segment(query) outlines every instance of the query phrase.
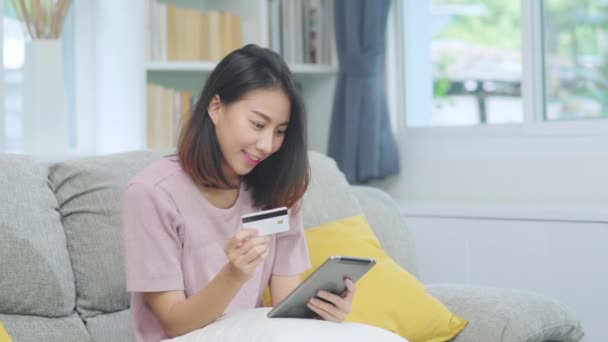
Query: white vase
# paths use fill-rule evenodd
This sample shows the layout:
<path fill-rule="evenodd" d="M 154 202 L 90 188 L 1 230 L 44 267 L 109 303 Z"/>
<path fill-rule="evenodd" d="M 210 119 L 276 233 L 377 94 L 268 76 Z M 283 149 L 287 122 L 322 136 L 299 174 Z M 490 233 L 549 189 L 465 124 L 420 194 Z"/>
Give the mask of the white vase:
<path fill-rule="evenodd" d="M 62 50 L 61 41 L 57 39 L 49 40 L 33 40 L 26 43 L 24 61 L 23 120 L 22 131 L 24 152 L 31 155 L 42 156 L 58 156 L 64 154 L 67 149 L 67 108 L 64 81 Z"/>

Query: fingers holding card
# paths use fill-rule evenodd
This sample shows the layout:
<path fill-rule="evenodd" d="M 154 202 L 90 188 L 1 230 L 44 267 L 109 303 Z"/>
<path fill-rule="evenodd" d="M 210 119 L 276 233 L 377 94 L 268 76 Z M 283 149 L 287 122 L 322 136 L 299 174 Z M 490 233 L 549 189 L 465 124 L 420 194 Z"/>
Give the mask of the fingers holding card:
<path fill-rule="evenodd" d="M 242 217 L 243 228 L 247 229 L 249 228 L 253 228 L 257 230 L 259 235 L 262 236 L 274 234 L 286 231 L 289 229 L 289 220 L 288 209 L 284 207 L 272 209 L 258 212 L 244 215 Z"/>

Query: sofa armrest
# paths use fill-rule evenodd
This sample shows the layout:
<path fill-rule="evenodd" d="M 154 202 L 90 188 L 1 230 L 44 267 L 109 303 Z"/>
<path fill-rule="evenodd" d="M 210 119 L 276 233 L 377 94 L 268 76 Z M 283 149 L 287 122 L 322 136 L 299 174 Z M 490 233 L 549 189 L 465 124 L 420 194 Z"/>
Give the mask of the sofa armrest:
<path fill-rule="evenodd" d="M 460 285 L 437 284 L 427 286 L 427 290 L 455 313 L 469 321 L 467 327 L 452 341 L 457 342 L 488 341 L 503 342 L 539 342 L 546 341 L 577 342 L 581 340 L 584 334 L 580 323 L 566 307 L 555 301 L 532 292 L 510 289 L 506 289 Z"/>
<path fill-rule="evenodd" d="M 404 222 L 397 205 L 388 194 L 379 189 L 367 186 L 350 186 L 365 215 L 370 226 L 380 241 L 382 247 L 398 264 L 406 269 L 413 275 L 418 276 L 417 258 L 412 238 Z"/>

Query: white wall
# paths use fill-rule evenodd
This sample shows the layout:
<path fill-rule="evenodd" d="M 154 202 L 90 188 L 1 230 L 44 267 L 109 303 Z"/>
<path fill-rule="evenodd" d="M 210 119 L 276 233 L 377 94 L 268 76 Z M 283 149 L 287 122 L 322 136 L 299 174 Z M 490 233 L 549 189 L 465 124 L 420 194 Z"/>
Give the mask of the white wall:
<path fill-rule="evenodd" d="M 96 73 L 95 78 L 97 142 L 97 152 L 102 154 L 142 148 L 145 146 L 144 87 L 140 86 L 145 82 L 145 77 L 142 67 L 144 59 L 143 50 L 144 39 L 143 10 L 143 0 L 132 0 L 128 1 L 116 0 L 98 0 L 94 2 L 95 24 L 95 57 Z"/>
<path fill-rule="evenodd" d="M 526 221 L 512 220 L 417 217 L 409 216 L 406 221 L 416 245 L 421 279 L 426 283 L 458 283 L 522 289 L 534 291 L 565 304 L 580 321 L 586 334 L 584 341 L 608 341 L 608 333 L 605 328 L 606 319 L 605 310 L 608 306 L 608 248 L 608 221 L 602 223 L 545 221 Z"/>
<path fill-rule="evenodd" d="M 302 84 L 304 91 L 303 96 L 306 104 L 308 129 L 307 134 L 309 149 L 323 153 L 327 153 L 327 149 L 331 120 L 334 93 L 337 80 L 337 75 L 333 74 L 327 74 L 329 75 L 317 76 L 296 75 L 296 77 Z"/>
<path fill-rule="evenodd" d="M 428 283 L 445 282 L 520 288 L 539 292 L 566 304 L 581 321 L 586 332 L 585 341 L 607 341 L 604 309 L 608 306 L 608 272 L 608 193 L 606 183 L 608 172 L 608 136 L 598 132 L 591 134 L 527 134 L 524 129 L 506 126 L 462 129 L 419 129 L 402 131 L 400 136 L 401 174 L 389 180 L 376 183 L 400 202 L 417 247 L 422 280 Z"/>
<path fill-rule="evenodd" d="M 501 130 L 497 127 L 487 127 L 478 132 L 472 132 L 469 136 L 449 136 L 448 131 L 434 130 L 435 135 L 426 129 L 407 130 L 400 135 L 401 175 L 378 184 L 396 198 L 409 202 L 433 202 L 475 205 L 479 204 L 554 207 L 598 208 L 598 210 L 608 210 L 608 192 L 605 185 L 608 172 L 608 136 L 570 136 L 564 135 L 542 136 L 525 136 L 516 130 Z"/>
<path fill-rule="evenodd" d="M 74 61 L 75 65 L 74 70 L 74 80 L 75 84 L 74 88 L 76 121 L 76 137 L 77 151 L 81 154 L 88 155 L 95 154 L 97 150 L 97 132 L 96 89 L 97 83 L 95 80 L 96 71 L 95 44 L 95 36 L 96 22 L 94 12 L 95 9 L 94 0 L 79 0 L 72 3 L 74 14 Z"/>
<path fill-rule="evenodd" d="M 144 97 L 141 85 L 146 81 L 142 68 L 143 62 L 143 0 L 124 1 L 114 0 L 79 0 L 74 3 L 74 43 L 75 81 L 76 139 L 77 147 L 74 155 L 96 155 L 143 148 L 145 144 Z"/>

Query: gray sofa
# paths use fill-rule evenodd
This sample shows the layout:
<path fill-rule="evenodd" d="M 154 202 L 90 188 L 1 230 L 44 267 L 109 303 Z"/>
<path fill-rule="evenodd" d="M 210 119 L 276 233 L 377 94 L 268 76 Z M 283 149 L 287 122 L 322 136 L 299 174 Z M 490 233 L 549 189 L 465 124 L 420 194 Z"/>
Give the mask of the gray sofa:
<path fill-rule="evenodd" d="M 61 162 L 50 165 L 36 162 L 24 156 L 0 155 L 0 289 L 0 318 L 15 341 L 46 341 L 50 342 L 91 341 L 99 342 L 132 341 L 129 312 L 129 296 L 125 289 L 121 235 L 121 207 L 122 191 L 128 179 L 138 171 L 161 156 L 159 152 L 140 151 Z M 582 330 L 577 320 L 561 304 L 532 293 L 514 290 L 448 285 L 429 285 L 427 289 L 456 313 L 469 320 L 469 324 L 454 341 L 579 341 L 582 337 Z M 417 273 L 414 248 L 394 202 L 384 193 L 376 189 L 349 185 L 332 160 L 317 153 L 311 153 L 312 183 L 304 199 L 304 226 L 311 227 L 333 220 L 364 213 L 385 249 L 398 262 L 413 274 Z"/>

